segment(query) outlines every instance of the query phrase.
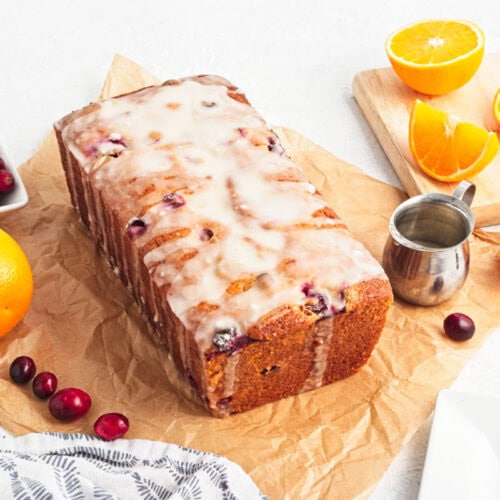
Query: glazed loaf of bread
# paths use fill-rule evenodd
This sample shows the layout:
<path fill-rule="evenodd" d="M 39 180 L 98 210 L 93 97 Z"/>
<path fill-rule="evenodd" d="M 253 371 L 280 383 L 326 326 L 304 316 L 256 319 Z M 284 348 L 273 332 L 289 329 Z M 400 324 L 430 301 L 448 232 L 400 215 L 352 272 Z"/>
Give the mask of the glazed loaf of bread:
<path fill-rule="evenodd" d="M 335 212 L 281 148 L 278 138 L 238 89 L 220 76 L 198 76 L 175 80 L 90 105 L 61 119 L 55 126 L 61 156 L 73 204 L 122 281 L 128 286 L 154 329 L 166 345 L 177 366 L 193 384 L 210 413 L 218 417 L 242 411 L 342 379 L 356 372 L 367 360 L 379 338 L 392 300 L 391 287 L 379 264 L 360 243 L 353 238 Z"/>

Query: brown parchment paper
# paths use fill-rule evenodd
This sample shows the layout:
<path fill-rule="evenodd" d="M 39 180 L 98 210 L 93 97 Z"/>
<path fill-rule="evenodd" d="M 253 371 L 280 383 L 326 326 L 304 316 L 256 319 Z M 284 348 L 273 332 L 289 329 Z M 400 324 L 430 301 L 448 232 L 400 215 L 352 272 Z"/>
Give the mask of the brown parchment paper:
<path fill-rule="evenodd" d="M 54 136 L 51 131 L 32 158 L 19 168 L 31 198 L 27 207 L 0 217 L 0 225 L 20 242 L 32 264 L 36 288 L 31 308 L 21 324 L 0 341 L 0 424 L 15 434 L 46 431 L 80 432 L 91 433 L 94 420 L 102 413 L 112 411 L 124 412 L 132 422 L 127 438 L 154 439 L 221 454 L 241 465 L 263 492 L 273 498 L 354 498 L 367 496 L 396 455 L 432 411 L 437 391 L 448 386 L 495 326 L 500 325 L 500 263 L 495 256 L 499 241 L 471 237 L 472 267 L 466 286 L 448 304 L 432 308 L 419 308 L 396 301 L 380 341 L 367 365 L 357 374 L 344 381 L 222 420 L 209 417 L 194 399 L 190 387 L 179 376 L 163 347 L 155 344 L 130 295 L 110 269 L 71 207 Z M 292 131 L 281 127 L 277 129 L 288 151 L 348 224 L 351 230 L 380 260 L 391 211 L 406 197 L 401 191 L 373 179 Z M 60 387 L 77 386 L 89 391 L 93 399 L 91 411 L 82 419 L 65 425 L 51 418 L 46 402 L 35 399 L 29 386 L 19 387 L 10 382 L 7 371 L 11 361 L 20 354 L 32 355 L 40 370 L 52 370 L 58 375 Z M 127 59 L 116 56 L 103 88 L 102 96 L 115 95 L 157 82 L 155 78 Z M 456 344 L 443 337 L 441 326 L 445 315 L 458 310 L 470 315 L 476 321 L 477 333 L 468 343 Z"/>

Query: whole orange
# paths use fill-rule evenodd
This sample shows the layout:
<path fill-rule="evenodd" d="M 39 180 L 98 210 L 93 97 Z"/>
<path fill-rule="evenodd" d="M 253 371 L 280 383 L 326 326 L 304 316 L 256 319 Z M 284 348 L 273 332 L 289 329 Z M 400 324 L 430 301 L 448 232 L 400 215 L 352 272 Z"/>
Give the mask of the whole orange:
<path fill-rule="evenodd" d="M 7 233 L 0 229 L 0 337 L 3 336 L 13 329 L 22 319 L 25 315 L 30 305 L 33 292 L 33 278 L 30 264 L 25 254 L 17 242 Z"/>

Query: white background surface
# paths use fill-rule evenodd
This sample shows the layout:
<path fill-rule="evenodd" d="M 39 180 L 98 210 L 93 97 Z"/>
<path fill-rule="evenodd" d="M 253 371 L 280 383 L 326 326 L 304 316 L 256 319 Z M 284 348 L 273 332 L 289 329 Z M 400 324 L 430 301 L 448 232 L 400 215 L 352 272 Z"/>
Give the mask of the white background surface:
<path fill-rule="evenodd" d="M 243 89 L 252 103 L 271 125 L 284 125 L 295 129 L 341 158 L 358 166 L 374 177 L 400 185 L 390 165 L 352 96 L 351 86 L 354 75 L 361 70 L 388 65 L 383 46 L 386 36 L 396 28 L 413 21 L 433 17 L 467 18 L 478 23 L 485 32 L 488 52 L 500 51 L 500 4 L 497 0 L 335 1 L 318 0 L 300 1 L 282 0 L 206 1 L 129 1 L 125 0 L 72 2 L 57 0 L 7 2 L 0 0 L 0 138 L 15 166 L 28 159 L 51 128 L 52 123 L 72 110 L 82 107 L 97 96 L 114 54 L 119 53 L 139 63 L 162 79 L 201 73 L 213 73 L 225 76 Z M 374 496 L 381 498 L 416 498 L 427 433 L 424 428 L 391 469 Z"/>
<path fill-rule="evenodd" d="M 252 103 L 270 124 L 292 127 L 345 160 L 349 161 L 379 178 L 397 184 L 397 179 L 352 96 L 351 85 L 357 71 L 388 65 L 383 46 L 385 38 L 390 32 L 404 24 L 429 17 L 452 17 L 473 19 L 483 28 L 488 41 L 487 50 L 500 50 L 500 3 L 496 0 L 418 0 L 414 1 L 354 0 L 274 0 L 198 0 L 153 0 L 132 1 L 128 0 L 68 2 L 57 0 L 7 2 L 0 0 L 0 136 L 14 163 L 21 163 L 29 157 L 55 120 L 95 99 L 114 54 L 119 53 L 136 61 L 162 79 L 201 73 L 214 73 L 224 75 L 244 90 Z"/>

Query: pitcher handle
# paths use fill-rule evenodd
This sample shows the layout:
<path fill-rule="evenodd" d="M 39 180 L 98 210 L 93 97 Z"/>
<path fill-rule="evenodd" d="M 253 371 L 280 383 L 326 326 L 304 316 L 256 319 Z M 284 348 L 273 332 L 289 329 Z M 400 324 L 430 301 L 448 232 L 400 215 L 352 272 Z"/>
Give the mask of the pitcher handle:
<path fill-rule="evenodd" d="M 473 200 L 476 191 L 476 187 L 473 183 L 466 181 L 461 181 L 453 193 L 453 196 L 461 200 L 469 206 L 470 206 Z"/>

